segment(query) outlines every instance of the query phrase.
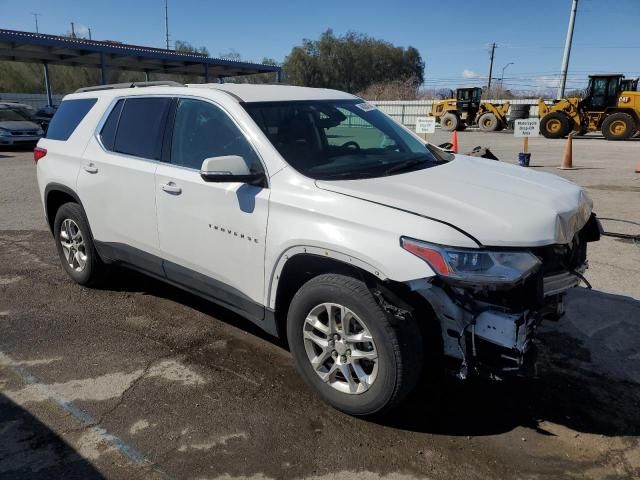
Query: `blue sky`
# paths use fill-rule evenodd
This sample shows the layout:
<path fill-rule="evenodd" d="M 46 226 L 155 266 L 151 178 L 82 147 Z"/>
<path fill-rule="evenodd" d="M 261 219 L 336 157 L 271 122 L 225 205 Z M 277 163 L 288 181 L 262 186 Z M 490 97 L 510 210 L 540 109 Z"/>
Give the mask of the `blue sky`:
<path fill-rule="evenodd" d="M 494 76 L 499 78 L 503 66 L 512 61 L 505 73 L 505 84 L 517 89 L 533 89 L 553 84 L 559 72 L 571 0 L 375 0 L 269 1 L 247 0 L 235 1 L 169 0 L 170 30 L 172 40 L 185 40 L 197 46 L 205 45 L 214 56 L 234 50 L 247 60 L 258 60 L 268 57 L 281 61 L 302 38 L 315 38 L 328 27 L 339 33 L 353 30 L 403 46 L 411 45 L 418 48 L 426 62 L 426 87 L 435 87 L 485 83 L 488 72 L 488 44 L 497 42 Z M 163 0 L 122 0 L 98 1 L 58 0 L 54 1 L 0 0 L 0 28 L 34 31 L 33 11 L 39 13 L 40 32 L 57 34 L 70 31 L 70 22 L 75 21 L 77 30 L 91 28 L 94 39 L 107 39 L 159 47 L 164 45 Z M 640 76 L 640 33 L 640 0 L 580 0 L 570 67 L 569 87 L 580 87 L 587 73 L 617 71 L 636 76 Z"/>

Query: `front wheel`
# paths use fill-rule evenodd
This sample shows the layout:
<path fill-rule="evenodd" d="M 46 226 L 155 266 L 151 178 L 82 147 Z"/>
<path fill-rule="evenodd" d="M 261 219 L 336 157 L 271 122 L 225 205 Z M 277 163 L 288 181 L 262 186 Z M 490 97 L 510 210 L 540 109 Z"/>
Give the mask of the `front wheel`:
<path fill-rule="evenodd" d="M 446 113 L 442 117 L 440 122 L 442 131 L 453 131 L 457 129 L 461 123 L 461 119 L 456 115 L 452 113 Z"/>
<path fill-rule="evenodd" d="M 422 371 L 423 354 L 421 336 L 415 321 L 410 317 L 401 320 L 387 314 L 379 305 L 363 281 L 348 276 L 333 274 L 324 274 L 312 279 L 302 286 L 292 300 L 287 317 L 287 330 L 289 345 L 297 368 L 307 383 L 319 394 L 322 399 L 336 408 L 351 415 L 364 416 L 380 413 L 396 405 L 414 389 Z"/>

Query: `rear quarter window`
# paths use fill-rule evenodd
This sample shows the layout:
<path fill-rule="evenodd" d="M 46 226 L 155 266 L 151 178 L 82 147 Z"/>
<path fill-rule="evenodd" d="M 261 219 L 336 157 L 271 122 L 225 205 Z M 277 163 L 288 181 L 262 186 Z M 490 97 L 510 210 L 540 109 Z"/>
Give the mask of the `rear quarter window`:
<path fill-rule="evenodd" d="M 82 99 L 66 100 L 62 102 L 53 117 L 48 128 L 46 138 L 56 140 L 66 141 L 71 135 L 80 123 L 95 104 L 98 99 L 92 98 Z"/>

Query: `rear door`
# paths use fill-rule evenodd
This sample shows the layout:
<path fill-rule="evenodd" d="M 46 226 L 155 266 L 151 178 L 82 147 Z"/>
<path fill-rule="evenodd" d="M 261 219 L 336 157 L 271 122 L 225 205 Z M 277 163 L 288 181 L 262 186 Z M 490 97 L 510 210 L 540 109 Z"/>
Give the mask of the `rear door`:
<path fill-rule="evenodd" d="M 269 192 L 267 188 L 238 183 L 216 183 L 203 181 L 199 173 L 204 158 L 226 155 L 243 156 L 251 171 L 265 171 L 262 162 L 239 127 L 222 108 L 208 101 L 198 99 L 184 98 L 178 100 L 170 143 L 170 162 L 159 164 L 156 173 L 156 198 L 159 236 L 165 271 L 168 278 L 216 299 L 231 308 L 255 320 L 263 318 L 264 272 L 264 261 Z"/>
<path fill-rule="evenodd" d="M 97 134 L 89 143 L 78 178 L 77 187 L 90 223 L 100 253 L 111 259 L 123 261 L 143 268 L 159 275 L 163 274 L 159 251 L 159 242 L 155 204 L 155 172 L 161 158 L 164 131 L 169 111 L 173 101 L 171 97 L 128 97 L 114 101 L 108 114 L 98 126 Z"/>

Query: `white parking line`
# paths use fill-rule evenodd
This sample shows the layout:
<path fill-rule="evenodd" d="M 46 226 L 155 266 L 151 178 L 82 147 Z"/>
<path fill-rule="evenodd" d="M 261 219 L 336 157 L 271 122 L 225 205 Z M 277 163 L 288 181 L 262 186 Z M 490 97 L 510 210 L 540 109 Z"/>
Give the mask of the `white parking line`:
<path fill-rule="evenodd" d="M 109 432 L 98 424 L 97 420 L 90 414 L 80 408 L 71 401 L 42 382 L 36 377 L 6 354 L 0 350 L 0 365 L 10 368 L 26 383 L 39 389 L 43 397 L 49 398 L 53 401 L 61 408 L 89 429 L 94 436 L 115 449 L 132 464 L 136 466 L 151 467 L 158 473 L 165 477 L 169 478 L 165 473 L 157 469 L 140 451 L 129 445 L 119 437 Z"/>

